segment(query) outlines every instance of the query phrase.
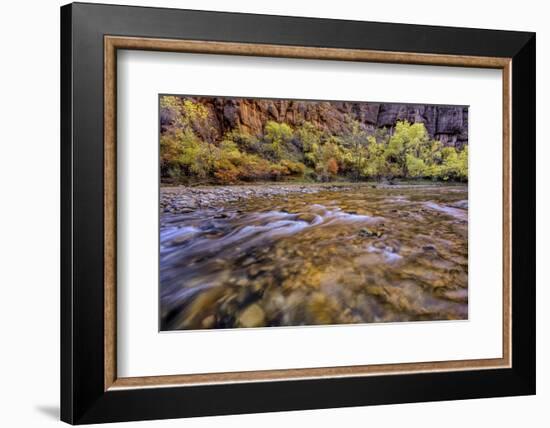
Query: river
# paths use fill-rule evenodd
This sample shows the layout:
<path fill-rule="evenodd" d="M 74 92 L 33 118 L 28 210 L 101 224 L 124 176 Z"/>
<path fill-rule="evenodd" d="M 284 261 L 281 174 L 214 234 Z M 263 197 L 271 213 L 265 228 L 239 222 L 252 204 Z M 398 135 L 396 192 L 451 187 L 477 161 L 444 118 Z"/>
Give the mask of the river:
<path fill-rule="evenodd" d="M 313 325 L 468 319 L 468 194 L 466 185 L 375 186 L 364 184 L 309 193 L 276 194 L 225 203 L 221 206 L 195 209 L 185 213 L 162 213 L 160 225 L 160 306 L 161 330 Z"/>

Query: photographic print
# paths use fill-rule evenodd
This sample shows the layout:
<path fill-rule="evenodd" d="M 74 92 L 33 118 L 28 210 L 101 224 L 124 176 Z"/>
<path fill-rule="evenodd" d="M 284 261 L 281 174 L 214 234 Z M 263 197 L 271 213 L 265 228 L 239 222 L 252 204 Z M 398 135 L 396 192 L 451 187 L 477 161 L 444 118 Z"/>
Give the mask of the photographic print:
<path fill-rule="evenodd" d="M 345 101 L 246 98 L 191 95 L 159 95 L 159 137 L 160 143 L 159 310 L 161 331 L 182 330 L 460 320 L 468 319 L 468 106 Z"/>

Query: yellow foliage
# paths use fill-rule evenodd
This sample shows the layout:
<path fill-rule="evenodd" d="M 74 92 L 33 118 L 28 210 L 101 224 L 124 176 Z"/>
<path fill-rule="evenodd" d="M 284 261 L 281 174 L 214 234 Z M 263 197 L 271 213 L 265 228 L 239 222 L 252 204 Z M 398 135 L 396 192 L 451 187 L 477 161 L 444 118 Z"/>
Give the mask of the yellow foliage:
<path fill-rule="evenodd" d="M 234 128 L 221 137 L 212 125 L 211 112 L 202 104 L 192 99 L 173 96 L 161 96 L 160 108 L 168 110 L 171 126 L 164 130 L 160 138 L 160 159 L 162 176 L 177 182 L 208 180 L 223 183 L 305 177 L 325 181 L 340 177 L 354 180 L 391 178 L 429 178 L 437 180 L 451 180 L 468 181 L 468 148 L 444 147 L 441 141 L 431 140 L 423 123 L 398 122 L 392 132 L 381 130 L 372 131 L 356 120 L 346 117 L 342 134 L 333 135 L 310 122 L 305 122 L 293 129 L 288 124 L 268 121 L 265 125 L 262 135 L 251 135 Z"/>

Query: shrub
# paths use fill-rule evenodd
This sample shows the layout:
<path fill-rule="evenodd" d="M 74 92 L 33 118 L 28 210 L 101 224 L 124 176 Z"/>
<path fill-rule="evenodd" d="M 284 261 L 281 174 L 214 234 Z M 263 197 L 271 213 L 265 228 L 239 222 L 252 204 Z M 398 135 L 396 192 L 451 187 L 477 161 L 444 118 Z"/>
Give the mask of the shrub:
<path fill-rule="evenodd" d="M 231 130 L 221 137 L 212 125 L 213 121 L 210 110 L 194 99 L 163 95 L 160 100 L 161 116 L 160 161 L 161 176 L 173 182 L 186 182 L 194 180 L 208 180 L 223 183 L 234 183 L 239 181 L 278 180 L 287 177 L 297 177 L 327 181 L 339 176 L 347 177 L 355 180 L 390 178 L 431 178 L 437 180 L 453 180 L 468 181 L 468 146 L 461 149 L 446 147 L 439 141 L 431 140 L 423 123 L 397 122 L 393 132 L 384 129 L 368 130 L 358 121 L 347 115 L 343 129 L 338 135 L 334 135 L 310 122 L 305 121 L 294 130 L 287 124 L 268 120 L 261 136 L 254 136 L 237 129 Z"/>
<path fill-rule="evenodd" d="M 290 142 L 293 137 L 293 132 L 289 125 L 285 123 L 279 123 L 272 121 L 268 121 L 264 129 L 264 136 L 266 140 L 270 145 L 270 148 L 276 160 L 283 158 L 285 153 L 287 150 L 286 145 Z"/>
<path fill-rule="evenodd" d="M 288 160 L 281 160 L 280 165 L 284 167 L 288 170 L 289 175 L 299 176 L 303 176 L 305 172 L 305 168 L 306 168 L 304 164 L 300 162 L 296 162 Z"/>
<path fill-rule="evenodd" d="M 337 159 L 331 158 L 327 161 L 327 166 L 326 168 L 328 172 L 331 176 L 334 176 L 338 174 L 338 164 L 336 160 Z"/>

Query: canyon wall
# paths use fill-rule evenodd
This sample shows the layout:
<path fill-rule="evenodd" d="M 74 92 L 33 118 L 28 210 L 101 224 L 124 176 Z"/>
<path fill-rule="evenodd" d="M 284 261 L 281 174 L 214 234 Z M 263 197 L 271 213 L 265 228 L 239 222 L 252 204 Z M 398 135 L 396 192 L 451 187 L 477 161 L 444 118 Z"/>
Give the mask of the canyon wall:
<path fill-rule="evenodd" d="M 243 132 L 260 135 L 267 121 L 285 122 L 293 127 L 299 126 L 305 121 L 309 121 L 322 130 L 338 135 L 346 132 L 349 125 L 349 118 L 359 121 L 365 130 L 373 131 L 384 128 L 392 131 L 397 121 L 406 120 L 412 123 L 423 122 L 430 136 L 445 144 L 459 148 L 468 143 L 468 107 L 462 106 L 360 102 L 340 102 L 263 99 L 211 97 L 185 97 L 206 106 L 210 113 L 210 124 L 220 136 L 232 129 L 237 129 Z M 161 109 L 161 128 L 169 128 L 174 120 L 169 109 Z"/>

